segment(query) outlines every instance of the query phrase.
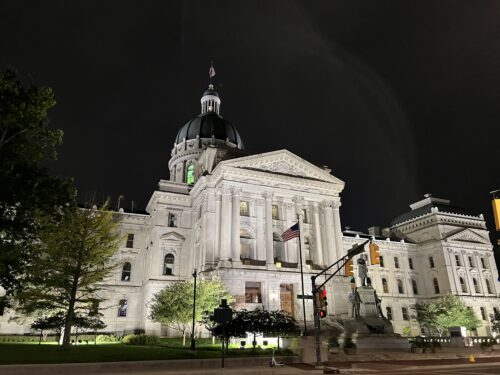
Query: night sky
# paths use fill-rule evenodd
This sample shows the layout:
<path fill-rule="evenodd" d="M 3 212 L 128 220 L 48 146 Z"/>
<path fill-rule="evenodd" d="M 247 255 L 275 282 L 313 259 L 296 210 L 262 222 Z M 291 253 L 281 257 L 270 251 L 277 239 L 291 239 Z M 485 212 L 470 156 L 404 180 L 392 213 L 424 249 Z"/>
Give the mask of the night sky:
<path fill-rule="evenodd" d="M 454 204 L 485 214 L 489 227 L 493 228 L 489 191 L 500 188 L 500 2 L 496 1 L 243 1 L 36 1 L 0 1 L 0 68 L 15 66 L 22 77 L 32 76 L 36 84 L 53 87 L 58 105 L 51 112 L 52 126 L 65 130 L 64 144 L 59 151 L 59 160 L 51 166 L 55 173 L 73 177 L 82 197 L 96 191 L 102 197 L 110 195 L 114 202 L 121 193 L 128 207 L 132 199 L 143 209 L 160 178 L 169 178 L 167 165 L 178 128 L 200 112 L 199 100 L 208 83 L 209 62 L 215 60 L 216 86 L 222 98 L 221 115 L 231 121 L 239 131 L 248 151 L 259 152 L 287 149 L 312 163 L 329 165 L 334 175 L 346 182 L 341 209 L 342 225 L 362 230 L 372 225 L 384 226 L 425 193 L 452 200 Z"/>

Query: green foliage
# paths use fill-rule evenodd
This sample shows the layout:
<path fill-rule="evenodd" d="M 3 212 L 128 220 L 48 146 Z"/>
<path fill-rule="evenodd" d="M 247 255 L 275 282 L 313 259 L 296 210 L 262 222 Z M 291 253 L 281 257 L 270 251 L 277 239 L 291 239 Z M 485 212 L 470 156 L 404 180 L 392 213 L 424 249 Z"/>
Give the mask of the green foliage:
<path fill-rule="evenodd" d="M 98 335 L 96 341 L 99 343 L 116 343 L 121 341 L 120 338 L 119 338 L 114 335 L 110 334 L 108 335 Z"/>
<path fill-rule="evenodd" d="M 173 283 L 154 295 L 150 306 L 151 310 L 150 317 L 153 321 L 164 324 L 174 329 L 181 331 L 184 336 L 191 334 L 192 326 L 193 300 L 194 302 L 193 292 L 194 286 L 193 281 L 180 281 Z M 221 299 L 226 299 L 230 303 L 233 299 L 222 282 L 215 280 L 198 280 L 197 285 L 197 293 L 195 323 L 195 336 L 201 327 L 200 323 L 204 311 L 211 311 L 219 305 Z"/>
<path fill-rule="evenodd" d="M 26 315 L 64 311 L 65 316 L 64 343 L 66 347 L 70 344 L 69 339 L 72 326 L 82 324 L 82 328 L 90 328 L 91 321 L 83 322 L 78 316 L 87 316 L 95 304 L 103 300 L 100 291 L 106 287 L 99 283 L 115 269 L 112 257 L 118 249 L 121 239 L 118 233 L 118 224 L 112 212 L 106 210 L 106 206 L 102 210 L 90 209 L 81 209 L 71 207 L 63 210 L 60 221 L 52 221 L 43 227 L 37 250 L 27 270 L 26 284 L 23 291 L 17 295 L 19 306 L 17 310 Z"/>
<path fill-rule="evenodd" d="M 62 130 L 49 129 L 48 112 L 55 104 L 52 89 L 45 87 L 38 87 L 31 82 L 26 84 L 18 79 L 15 70 L 0 71 L 0 244 L 0 283 L 6 290 L 9 297 L 22 288 L 25 271 L 36 251 L 33 246 L 39 241 L 38 235 L 42 224 L 42 219 L 47 216 L 55 219 L 59 214 L 58 208 L 68 205 L 74 205 L 75 191 L 70 180 L 56 177 L 49 174 L 46 162 L 56 158 L 56 147 L 62 143 Z"/>
<path fill-rule="evenodd" d="M 500 333 L 500 312 L 496 312 L 496 313 L 490 315 L 491 317 L 491 323 L 492 323 L 491 327 L 493 331 L 493 332 Z"/>
<path fill-rule="evenodd" d="M 244 338 L 247 336 L 248 320 L 248 311 L 244 310 L 236 311 L 238 310 L 232 310 L 232 320 L 228 322 L 223 325 L 216 322 L 214 314 L 212 309 L 212 311 L 205 311 L 201 321 L 210 332 L 214 336 L 222 340 L 225 340 L 226 345 L 230 338 Z"/>
<path fill-rule="evenodd" d="M 150 335 L 140 334 L 139 335 L 131 334 L 132 335 L 127 335 L 123 337 L 121 341 L 123 344 L 130 345 L 142 345 L 153 346 L 158 345 L 160 341 L 158 337 L 154 335 Z"/>
<path fill-rule="evenodd" d="M 411 306 L 415 313 L 413 317 L 418 321 L 421 326 L 425 327 L 429 330 L 435 330 L 440 335 L 451 326 L 461 326 L 465 327 L 469 330 L 473 330 L 481 325 L 481 321 L 476 316 L 472 310 L 467 307 L 463 301 L 454 295 L 448 294 L 437 301 L 432 303 L 421 302 Z"/>
<path fill-rule="evenodd" d="M 402 331 L 402 335 L 407 337 L 411 336 L 411 328 L 407 326 L 408 327 L 404 327 Z"/>

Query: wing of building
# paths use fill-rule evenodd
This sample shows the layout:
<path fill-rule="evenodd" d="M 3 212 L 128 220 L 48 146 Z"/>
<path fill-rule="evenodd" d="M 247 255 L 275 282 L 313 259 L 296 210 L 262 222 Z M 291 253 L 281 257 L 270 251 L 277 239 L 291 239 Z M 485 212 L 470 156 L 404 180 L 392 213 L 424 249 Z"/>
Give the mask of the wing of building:
<path fill-rule="evenodd" d="M 368 274 L 382 301 L 383 310 L 398 332 L 409 326 L 414 334 L 420 334 L 420 327 L 411 317 L 410 306 L 418 301 L 433 300 L 449 292 L 460 296 L 483 320 L 483 326 L 477 329 L 480 335 L 490 334 L 488 315 L 499 308 L 498 292 L 500 287 L 491 245 L 483 218 L 451 205 L 449 201 L 429 196 L 411 205 L 411 210 L 394 220 L 391 227 L 381 233 L 375 228 L 368 234 L 341 229 L 340 208 L 344 182 L 334 176 L 328 168 L 317 166 L 284 149 L 261 154 L 247 154 L 236 127 L 220 115 L 221 99 L 211 84 L 201 99 L 201 113 L 185 124 L 177 134 L 168 166 L 170 179 L 160 181 L 147 206 L 145 214 L 118 212 L 122 219 L 121 229 L 126 238 L 117 256 L 122 265 L 108 281 L 109 287 L 108 301 L 101 307 L 108 331 L 124 334 L 140 328 L 161 335 L 177 334 L 148 319 L 148 304 L 154 294 L 174 282 L 191 278 L 194 267 L 199 271 L 200 277 L 221 279 L 235 297 L 237 307 L 252 309 L 262 307 L 270 310 L 281 309 L 292 313 L 299 321 L 303 320 L 302 301 L 297 295 L 302 294 L 298 250 L 302 240 L 304 278 L 306 294 L 310 294 L 311 287 L 310 276 L 339 259 L 354 245 L 360 243 L 366 238 L 373 238 L 380 248 L 382 265 L 368 267 Z M 327 284 L 328 313 L 340 318 L 348 316 L 348 297 L 351 290 L 351 279 L 342 273 Z M 29 333 L 29 326 L 8 322 L 13 312 L 0 310 L 0 333 Z M 281 242 L 281 234 L 296 222 L 300 218 L 302 237 Z M 306 319 L 312 319 L 312 302 L 306 301 Z"/>

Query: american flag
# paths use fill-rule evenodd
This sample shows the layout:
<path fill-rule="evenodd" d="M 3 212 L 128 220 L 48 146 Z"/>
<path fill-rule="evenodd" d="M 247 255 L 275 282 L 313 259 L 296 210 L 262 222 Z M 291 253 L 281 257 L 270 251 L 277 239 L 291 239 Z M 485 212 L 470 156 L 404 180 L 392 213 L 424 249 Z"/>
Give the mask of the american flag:
<path fill-rule="evenodd" d="M 299 224 L 297 223 L 291 227 L 286 230 L 281 236 L 282 241 L 285 242 L 293 238 L 299 237 Z"/>
<path fill-rule="evenodd" d="M 209 70 L 209 77 L 212 78 L 216 75 L 215 69 L 214 68 L 212 64 Z"/>

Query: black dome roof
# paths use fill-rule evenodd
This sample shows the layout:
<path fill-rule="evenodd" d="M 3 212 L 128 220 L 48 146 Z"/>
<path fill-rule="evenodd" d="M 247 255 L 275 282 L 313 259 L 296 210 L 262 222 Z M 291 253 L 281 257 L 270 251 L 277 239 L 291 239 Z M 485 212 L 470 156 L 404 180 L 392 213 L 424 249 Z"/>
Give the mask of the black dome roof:
<path fill-rule="evenodd" d="M 228 121 L 222 118 L 221 116 L 214 112 L 209 112 L 204 114 L 201 114 L 186 123 L 179 131 L 176 138 L 176 143 L 181 143 L 185 138 L 186 140 L 199 138 L 212 138 L 212 136 L 217 139 L 225 141 L 227 139 L 231 142 L 238 145 L 243 149 L 243 144 L 240 136 L 235 127 Z"/>

